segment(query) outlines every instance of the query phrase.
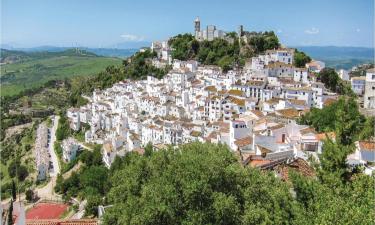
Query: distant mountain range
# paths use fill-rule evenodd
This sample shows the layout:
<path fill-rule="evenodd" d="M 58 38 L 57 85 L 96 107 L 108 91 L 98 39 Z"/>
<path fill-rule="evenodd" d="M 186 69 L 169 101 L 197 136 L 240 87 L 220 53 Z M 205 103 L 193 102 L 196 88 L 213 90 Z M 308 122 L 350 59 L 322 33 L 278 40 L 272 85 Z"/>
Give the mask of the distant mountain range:
<path fill-rule="evenodd" d="M 374 63 L 374 48 L 356 47 L 348 47 L 326 46 L 296 46 L 297 49 L 306 53 L 314 59 L 319 60 L 325 62 L 327 67 L 332 67 L 336 69 L 350 69 L 354 66 L 361 64 L 368 63 Z"/>
<path fill-rule="evenodd" d="M 93 53 L 100 56 L 113 57 L 125 58 L 132 55 L 136 52 L 137 52 L 139 48 L 96 48 L 78 47 L 78 49 Z M 4 49 L 16 51 L 31 52 L 62 52 L 70 49 L 74 49 L 76 48 L 68 47 L 46 46 L 41 46 L 29 48 L 14 48 L 10 46 L 6 45 L 1 47 Z"/>

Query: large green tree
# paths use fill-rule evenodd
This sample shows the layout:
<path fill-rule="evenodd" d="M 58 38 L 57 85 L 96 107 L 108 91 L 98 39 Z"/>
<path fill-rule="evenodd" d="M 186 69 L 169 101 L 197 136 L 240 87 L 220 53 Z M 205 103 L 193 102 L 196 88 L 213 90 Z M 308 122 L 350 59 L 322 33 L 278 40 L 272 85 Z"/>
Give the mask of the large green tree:
<path fill-rule="evenodd" d="M 105 216 L 105 223 L 110 224 L 238 224 L 242 223 L 247 224 L 267 223 L 282 224 L 286 221 L 296 221 L 299 217 L 299 213 L 293 210 L 297 205 L 290 194 L 288 186 L 277 179 L 270 173 L 262 173 L 256 170 L 242 168 L 233 154 L 224 145 L 215 145 L 195 143 L 183 146 L 176 150 L 171 149 L 158 151 L 147 157 L 136 154 L 130 154 L 126 155 L 120 168 L 111 179 L 112 187 L 108 195 L 109 204 L 115 205 L 108 209 Z"/>
<path fill-rule="evenodd" d="M 311 58 L 303 52 L 301 52 L 297 50 L 296 50 L 294 54 L 294 65 L 295 67 L 304 68 L 306 63 L 310 62 L 311 60 Z"/>

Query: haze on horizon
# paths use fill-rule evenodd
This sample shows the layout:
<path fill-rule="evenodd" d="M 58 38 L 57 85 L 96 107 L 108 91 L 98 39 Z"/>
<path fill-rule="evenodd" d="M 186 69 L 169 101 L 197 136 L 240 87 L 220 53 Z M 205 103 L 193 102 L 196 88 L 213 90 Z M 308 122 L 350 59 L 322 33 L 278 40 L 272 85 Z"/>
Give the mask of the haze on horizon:
<path fill-rule="evenodd" d="M 61 46 L 115 47 L 122 43 L 128 46 L 137 45 L 155 40 L 161 40 L 180 33 L 193 32 L 193 22 L 196 16 L 200 17 L 202 27 L 212 24 L 225 31 L 235 31 L 241 23 L 247 31 L 261 31 L 274 30 L 283 44 L 290 46 L 349 46 L 374 47 L 374 0 L 353 1 L 349 0 L 330 0 L 302 1 L 292 0 L 278 1 L 266 0 L 262 1 L 252 0 L 223 1 L 219 3 L 213 0 L 202 1 L 196 0 L 166 0 L 162 2 L 153 0 L 137 1 L 123 0 L 125 1 L 115 0 L 104 1 L 96 0 L 81 0 L 49 1 L 37 0 L 33 1 L 23 0 L 2 0 L 1 4 L 1 43 L 15 47 L 32 47 L 48 45 Z"/>

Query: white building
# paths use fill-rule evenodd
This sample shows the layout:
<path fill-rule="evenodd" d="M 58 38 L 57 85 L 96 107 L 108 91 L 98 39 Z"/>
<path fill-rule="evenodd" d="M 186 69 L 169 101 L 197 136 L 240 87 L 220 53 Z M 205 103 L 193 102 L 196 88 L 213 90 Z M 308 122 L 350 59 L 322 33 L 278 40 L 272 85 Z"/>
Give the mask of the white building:
<path fill-rule="evenodd" d="M 69 137 L 68 139 L 63 140 L 61 145 L 63 150 L 63 158 L 65 162 L 69 162 L 75 159 L 78 151 L 79 150 L 79 146 L 77 142 L 76 142 L 74 138 Z"/>
<path fill-rule="evenodd" d="M 318 73 L 323 69 L 325 68 L 325 63 L 321 61 L 312 60 L 312 61 L 306 64 L 306 67 L 309 71 Z"/>
<path fill-rule="evenodd" d="M 371 109 L 375 109 L 375 69 L 370 69 L 366 71 L 366 80 L 364 94 L 364 108 Z"/>
<path fill-rule="evenodd" d="M 349 72 L 347 70 L 341 69 L 340 69 L 338 73 L 340 78 L 343 80 L 347 81 L 351 81 L 350 80 Z"/>
<path fill-rule="evenodd" d="M 362 76 L 358 77 L 352 77 L 351 80 L 351 86 L 353 91 L 358 95 L 363 96 L 365 90 L 366 78 L 365 76 Z"/>

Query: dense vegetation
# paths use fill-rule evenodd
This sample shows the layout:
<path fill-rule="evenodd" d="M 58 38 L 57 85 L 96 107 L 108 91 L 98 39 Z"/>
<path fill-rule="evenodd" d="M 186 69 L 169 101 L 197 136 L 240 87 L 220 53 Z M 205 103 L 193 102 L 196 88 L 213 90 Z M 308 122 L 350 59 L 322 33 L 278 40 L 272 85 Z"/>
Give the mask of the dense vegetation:
<path fill-rule="evenodd" d="M 64 78 L 76 76 L 86 76 L 96 74 L 110 65 L 121 65 L 121 60 L 117 58 L 112 58 L 100 57 L 92 53 L 80 50 L 78 51 L 72 49 L 60 52 L 38 52 L 28 53 L 16 51 L 16 52 L 6 50 L 2 50 L 2 58 L 16 57 L 19 56 L 17 60 L 13 63 L 7 64 L 1 66 L 1 75 L 0 80 L 2 84 L 1 96 L 18 94 L 23 90 L 43 85 L 46 81 L 58 79 L 63 80 Z"/>
<path fill-rule="evenodd" d="M 355 98 L 347 97 L 340 97 L 337 101 L 327 106 L 322 109 L 312 108 L 310 112 L 304 115 L 300 118 L 299 122 L 303 124 L 307 124 L 313 126 L 317 131 L 322 132 L 330 132 L 332 131 L 336 133 L 339 142 L 343 144 L 348 145 L 352 144 L 355 140 L 362 140 L 371 138 L 374 134 L 374 117 L 367 118 L 359 113 L 358 105 Z"/>
<path fill-rule="evenodd" d="M 311 60 L 311 58 L 303 52 L 301 52 L 296 49 L 294 55 L 294 66 L 300 68 L 304 68 L 306 63 L 309 63 Z"/>
<path fill-rule="evenodd" d="M 343 95 L 351 96 L 355 96 L 355 95 L 351 88 L 351 85 L 347 82 L 341 79 L 337 73 L 333 68 L 325 67 L 327 68 L 325 68 L 319 72 L 318 77 L 317 75 L 318 80 L 324 83 L 325 87 L 333 92 Z"/>
<path fill-rule="evenodd" d="M 101 151 L 100 153 L 101 146 L 99 145 L 94 147 L 94 151 L 85 151 L 80 154 L 77 161 L 81 161 L 83 165 L 77 172 L 73 172 L 68 178 L 64 179 L 61 174 L 58 175 L 56 183 L 55 190 L 58 193 L 63 194 L 65 200 L 69 201 L 71 197 L 78 197 L 87 199 L 88 201 L 86 208 L 86 213 L 89 215 L 97 215 L 97 206 L 103 203 L 102 201 L 102 197 L 109 189 L 109 181 L 108 176 L 110 175 L 108 169 L 103 165 Z"/>
<path fill-rule="evenodd" d="M 32 127 L 26 128 L 19 133 L 16 133 L 4 140 L 0 143 L 1 155 L 0 169 L 1 189 L 1 194 L 4 199 L 9 197 L 9 191 L 12 186 L 12 179 L 18 179 L 19 186 L 18 187 L 21 192 L 24 191 L 33 184 L 33 177 L 31 176 L 34 172 L 34 162 L 31 150 L 34 143 L 35 135 L 35 129 L 38 123 L 34 123 Z"/>
<path fill-rule="evenodd" d="M 107 209 L 104 220 L 105 224 L 372 224 L 372 216 L 374 212 L 374 200 L 373 177 L 354 173 L 347 168 L 343 157 L 338 160 L 332 160 L 340 152 L 341 146 L 329 141 L 325 146 L 325 153 L 321 156 L 322 166 L 317 168 L 317 179 L 302 176 L 297 173 L 291 172 L 289 183 L 283 182 L 271 172 L 263 172 L 256 169 L 244 168 L 238 162 L 237 158 L 224 145 L 218 145 L 195 143 L 182 146 L 175 150 L 170 149 L 154 152 L 148 156 L 143 156 L 133 153 L 129 153 L 122 159 L 117 159 L 114 170 L 109 179 L 111 187 L 106 199 L 107 203 L 114 206 Z M 342 155 L 346 156 L 346 152 L 342 151 Z"/>
<path fill-rule="evenodd" d="M 235 33 L 232 32 L 228 34 L 226 38 L 221 39 L 217 38 L 212 41 L 206 41 L 198 42 L 191 34 L 180 34 L 170 39 L 169 43 L 173 50 L 172 53 L 172 58 L 182 60 L 196 59 L 201 63 L 209 65 L 218 65 L 225 71 L 239 66 L 243 66 L 245 62 L 244 60 L 265 51 L 265 50 L 278 48 L 280 44 L 277 37 L 273 32 L 253 33 L 246 38 L 247 42 L 243 41 L 239 42 Z"/>

